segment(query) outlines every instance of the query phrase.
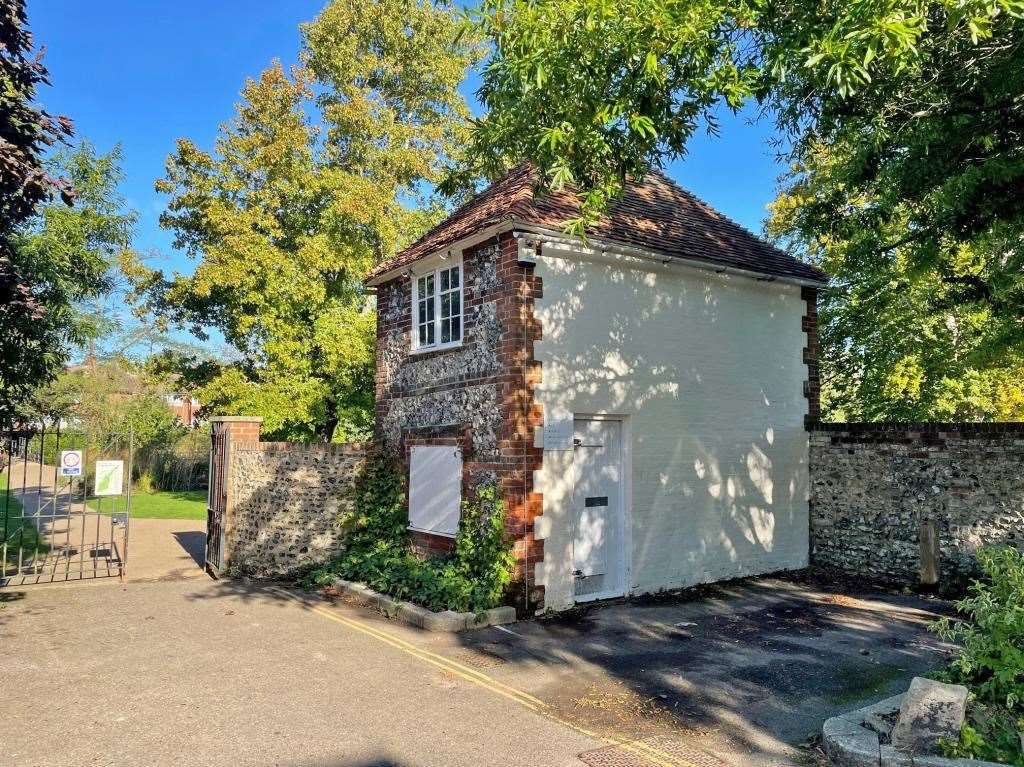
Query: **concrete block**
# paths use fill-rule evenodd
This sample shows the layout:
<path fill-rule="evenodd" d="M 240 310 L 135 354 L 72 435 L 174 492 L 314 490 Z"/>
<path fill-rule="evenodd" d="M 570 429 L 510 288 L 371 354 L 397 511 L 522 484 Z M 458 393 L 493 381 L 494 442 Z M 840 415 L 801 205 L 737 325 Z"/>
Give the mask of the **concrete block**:
<path fill-rule="evenodd" d="M 491 609 L 478 613 L 466 613 L 467 617 L 467 628 L 480 628 L 497 625 L 502 625 L 516 622 L 516 616 L 515 608 L 506 606 Z"/>
<path fill-rule="evenodd" d="M 334 583 L 336 588 L 348 596 L 363 601 L 367 603 L 374 604 L 377 597 L 377 593 L 362 584 L 348 581 L 340 579 L 336 579 Z"/>
<path fill-rule="evenodd" d="M 953 740 L 958 739 L 965 716 L 968 691 L 964 686 L 947 684 L 915 676 L 901 704 L 899 716 L 892 733 L 892 745 L 904 752 L 918 754 L 939 754 L 938 742 L 942 738 Z"/>
<path fill-rule="evenodd" d="M 427 616 L 431 614 L 431 611 L 417 605 L 407 602 L 402 602 L 397 611 L 397 618 L 405 622 L 418 627 L 424 628 Z"/>
<path fill-rule="evenodd" d="M 840 715 L 844 719 L 866 727 L 880 734 L 890 735 L 894 722 L 894 715 L 898 713 L 903 697 L 903 693 L 883 700 L 866 707 Z"/>
<path fill-rule="evenodd" d="M 468 628 L 468 621 L 472 614 L 455 612 L 450 610 L 441 612 L 430 612 L 425 616 L 423 627 L 429 631 L 450 632 L 457 632 Z"/>
<path fill-rule="evenodd" d="M 400 601 L 386 595 L 381 594 L 377 594 L 375 600 L 377 609 L 390 618 L 398 615 L 399 609 L 403 603 Z"/>
<path fill-rule="evenodd" d="M 1006 767 L 999 763 L 995 763 L 981 760 L 967 759 L 955 759 L 929 755 L 917 755 L 913 757 L 914 767 Z"/>
<path fill-rule="evenodd" d="M 890 745 L 886 744 L 881 744 L 879 749 L 880 753 L 880 767 L 914 767 L 915 763 L 914 757 L 897 749 Z"/>
<path fill-rule="evenodd" d="M 503 625 L 516 622 L 516 611 L 514 607 L 508 606 L 502 606 L 485 611 L 488 618 L 488 625 Z"/>
<path fill-rule="evenodd" d="M 371 600 L 377 596 L 377 592 L 363 584 L 357 583 L 353 583 L 350 592 L 353 596 L 356 596 Z"/>
<path fill-rule="evenodd" d="M 880 746 L 877 734 L 859 725 L 842 718 L 836 717 L 826 720 L 823 726 L 823 743 L 825 751 L 832 763 L 838 767 L 880 767 Z"/>

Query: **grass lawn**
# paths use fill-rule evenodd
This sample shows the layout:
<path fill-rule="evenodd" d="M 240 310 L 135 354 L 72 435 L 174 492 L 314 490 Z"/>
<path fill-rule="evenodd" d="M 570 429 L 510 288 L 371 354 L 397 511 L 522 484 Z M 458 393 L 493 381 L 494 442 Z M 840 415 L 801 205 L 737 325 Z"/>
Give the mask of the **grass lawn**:
<path fill-rule="evenodd" d="M 6 526 L 7 562 L 17 568 L 19 545 L 23 550 L 23 562 L 32 557 L 37 547 L 40 554 L 44 554 L 49 548 L 42 543 L 35 526 L 31 521 L 20 519 L 24 509 L 12 492 L 8 499 L 6 474 L 0 474 L 0 549 L 4 541 L 4 531 Z"/>
<path fill-rule="evenodd" d="M 207 511 L 207 490 L 193 490 L 191 491 L 162 491 L 150 494 L 138 492 L 131 494 L 131 517 L 151 519 L 206 519 Z"/>

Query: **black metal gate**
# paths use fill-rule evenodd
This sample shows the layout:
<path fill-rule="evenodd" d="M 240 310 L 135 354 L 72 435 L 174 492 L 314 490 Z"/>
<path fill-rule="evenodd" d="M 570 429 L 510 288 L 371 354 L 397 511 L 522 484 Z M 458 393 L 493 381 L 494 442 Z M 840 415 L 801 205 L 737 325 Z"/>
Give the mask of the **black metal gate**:
<path fill-rule="evenodd" d="M 100 439 L 56 425 L 49 428 L 45 423 L 0 428 L 0 587 L 110 577 L 123 578 L 126 573 L 130 519 L 133 442 L 131 435 L 108 435 Z"/>
<path fill-rule="evenodd" d="M 224 423 L 213 421 L 211 425 L 211 443 L 208 491 L 206 553 L 206 571 L 213 576 L 219 576 L 223 567 L 224 520 L 227 496 L 226 477 L 227 431 Z"/>

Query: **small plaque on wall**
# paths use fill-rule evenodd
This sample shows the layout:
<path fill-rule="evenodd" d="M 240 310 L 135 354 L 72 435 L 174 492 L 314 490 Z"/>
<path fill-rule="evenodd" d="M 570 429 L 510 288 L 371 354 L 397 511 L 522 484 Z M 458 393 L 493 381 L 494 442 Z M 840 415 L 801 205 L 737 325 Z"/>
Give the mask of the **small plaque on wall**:
<path fill-rule="evenodd" d="M 545 419 L 544 428 L 544 450 L 571 450 L 573 446 L 573 417 L 570 413 L 557 416 L 552 416 Z"/>

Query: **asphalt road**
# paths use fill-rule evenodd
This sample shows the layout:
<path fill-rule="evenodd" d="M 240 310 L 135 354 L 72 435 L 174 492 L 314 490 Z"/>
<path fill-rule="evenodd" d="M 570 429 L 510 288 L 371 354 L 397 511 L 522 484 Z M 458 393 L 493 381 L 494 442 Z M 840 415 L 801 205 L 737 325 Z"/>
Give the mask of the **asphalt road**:
<path fill-rule="evenodd" d="M 576 754 L 604 745 L 531 710 L 522 702 L 452 667 L 440 665 L 378 635 L 329 619 L 331 614 L 349 620 L 365 618 L 364 610 L 342 604 L 332 611 L 313 601 L 303 604 L 268 589 L 224 582 L 178 580 L 88 587 L 37 587 L 0 592 L 0 763 L 6 767 L 214 765 L 266 765 L 356 767 L 395 765 L 580 765 Z M 386 621 L 368 623 L 387 630 Z"/>

